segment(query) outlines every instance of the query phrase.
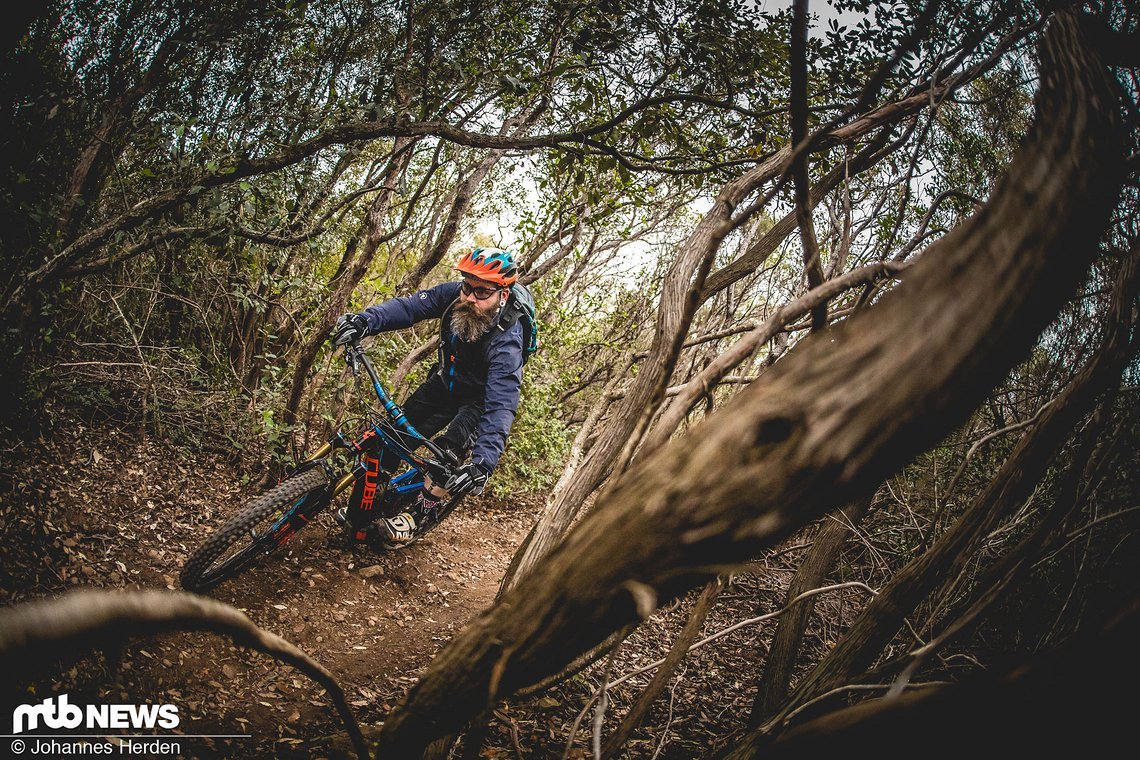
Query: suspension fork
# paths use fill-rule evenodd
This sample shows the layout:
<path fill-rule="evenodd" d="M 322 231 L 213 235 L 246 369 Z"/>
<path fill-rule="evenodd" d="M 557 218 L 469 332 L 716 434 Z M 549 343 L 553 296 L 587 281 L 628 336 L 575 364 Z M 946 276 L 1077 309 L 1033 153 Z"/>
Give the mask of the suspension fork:
<path fill-rule="evenodd" d="M 319 449 L 301 463 L 302 464 L 309 464 L 328 455 L 335 449 L 332 441 L 328 441 L 322 445 Z"/>
<path fill-rule="evenodd" d="M 337 496 L 356 481 L 365 471 L 365 467 L 361 464 L 357 463 L 350 472 L 344 474 L 334 482 L 329 492 L 330 498 Z"/>
<path fill-rule="evenodd" d="M 326 458 L 335 451 L 339 449 L 351 449 L 355 448 L 352 442 L 341 431 L 337 431 L 334 437 L 323 444 L 307 458 L 294 467 L 290 473 L 292 475 L 316 466 L 323 466 L 330 479 L 336 478 L 330 491 L 330 497 L 338 494 L 349 484 L 353 482 L 363 470 L 358 464 L 352 471 L 337 478 L 334 470 Z"/>
<path fill-rule="evenodd" d="M 352 443 L 342 432 L 338 430 L 331 440 L 326 442 L 311 455 L 300 464 L 303 465 L 308 465 L 327 456 L 337 449 L 350 449 L 354 448 Z"/>

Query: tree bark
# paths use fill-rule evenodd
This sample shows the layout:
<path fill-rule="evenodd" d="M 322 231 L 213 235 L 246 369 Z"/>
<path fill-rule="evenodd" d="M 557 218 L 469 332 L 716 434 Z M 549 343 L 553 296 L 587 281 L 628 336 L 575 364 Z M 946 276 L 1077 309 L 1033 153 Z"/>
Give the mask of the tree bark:
<path fill-rule="evenodd" d="M 831 331 L 809 337 L 771 371 L 687 434 L 634 466 L 538 567 L 451 641 L 384 725 L 380 747 L 395 757 L 418 757 L 433 738 L 454 731 L 491 702 L 551 675 L 614 631 L 645 616 L 652 608 L 742 563 L 826 511 L 862 496 L 959 425 L 1028 350 L 1080 281 L 1121 187 L 1124 147 L 1114 91 L 1104 68 L 1081 45 L 1072 16 L 1060 16 L 1044 39 L 1037 113 L 1047 115 L 1034 125 L 1023 149 L 980 213 L 937 242 L 899 287 Z M 708 242 L 716 226 L 707 222 L 694 234 Z"/>
<path fill-rule="evenodd" d="M 589 413 L 576 434 L 566 458 L 562 473 L 554 488 L 555 492 L 565 487 L 567 482 L 574 476 L 588 448 L 589 441 L 595 434 L 595 429 L 607 411 L 612 401 L 610 395 L 618 382 L 632 365 L 632 361 L 627 361 L 623 372 L 616 373 L 603 388 L 596 403 L 592 406 Z M 507 591 L 507 582 L 516 575 L 519 562 L 524 554 L 520 552 L 516 552 L 504 573 L 496 598 Z M 536 524 L 526 538 L 524 545 L 532 539 L 532 535 L 540 525 Z"/>

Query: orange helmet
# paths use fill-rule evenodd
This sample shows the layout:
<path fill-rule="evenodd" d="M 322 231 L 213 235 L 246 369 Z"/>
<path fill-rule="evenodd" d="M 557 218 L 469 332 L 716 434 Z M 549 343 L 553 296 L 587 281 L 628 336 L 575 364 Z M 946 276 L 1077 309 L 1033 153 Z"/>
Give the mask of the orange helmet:
<path fill-rule="evenodd" d="M 498 248 L 489 248 L 477 247 L 462 257 L 455 268 L 461 272 L 504 287 L 508 287 L 517 280 L 518 270 L 514 256 L 510 251 Z"/>

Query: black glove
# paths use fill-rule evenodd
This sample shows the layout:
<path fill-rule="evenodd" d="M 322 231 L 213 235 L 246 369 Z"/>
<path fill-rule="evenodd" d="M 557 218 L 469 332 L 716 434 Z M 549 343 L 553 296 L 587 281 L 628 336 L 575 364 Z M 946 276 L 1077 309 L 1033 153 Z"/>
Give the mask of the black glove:
<path fill-rule="evenodd" d="M 480 465 L 472 462 L 461 466 L 454 471 L 452 475 L 444 485 L 444 489 L 454 497 L 469 493 L 475 495 L 481 494 L 490 474 Z"/>
<path fill-rule="evenodd" d="M 356 313 L 347 313 L 338 318 L 332 337 L 335 346 L 340 346 L 355 342 L 368 334 L 368 321 L 363 315 Z"/>

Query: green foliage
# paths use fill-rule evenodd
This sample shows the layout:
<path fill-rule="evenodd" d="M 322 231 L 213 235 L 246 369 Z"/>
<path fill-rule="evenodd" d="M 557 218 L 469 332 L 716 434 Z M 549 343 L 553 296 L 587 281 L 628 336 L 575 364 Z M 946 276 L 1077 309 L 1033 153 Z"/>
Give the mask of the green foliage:
<path fill-rule="evenodd" d="M 489 486 L 494 493 L 504 496 L 514 493 L 541 492 L 549 489 L 557 478 L 568 451 L 572 435 L 561 418 L 559 400 L 563 384 L 558 380 L 550 381 L 550 363 L 545 345 L 543 352 L 535 356 L 527 365 L 519 411 L 512 429 L 507 450 Z"/>
<path fill-rule="evenodd" d="M 0 191 L 2 253 L 8 290 L 87 232 L 167 193 L 177 200 L 158 213 L 117 227 L 104 244 L 44 281 L 8 334 L 22 397 L 35 405 L 58 399 L 107 414 L 116 403 L 145 409 L 146 426 L 169 434 L 183 423 L 200 440 L 211 418 L 222 438 L 280 461 L 296 455 L 288 446 L 331 425 L 344 390 L 327 347 L 320 350 L 296 426 L 284 423 L 299 354 L 329 326 L 328 303 L 373 236 L 380 239 L 345 308 L 358 309 L 397 294 L 396 286 L 440 237 L 457 185 L 488 152 L 431 136 L 409 143 L 408 167 L 389 188 L 380 187 L 396 143 L 390 138 L 338 143 L 247 175 L 241 168 L 363 123 L 438 122 L 489 135 L 534 109 L 531 135 L 608 127 L 587 139 L 507 153 L 480 185 L 443 261 L 426 282 L 447 280 L 455 249 L 482 237 L 528 252 L 546 246 L 531 268 L 571 248 L 534 286 L 543 320 L 543 354 L 528 365 L 524 399 L 501 481 L 544 488 L 556 476 L 572 431 L 623 353 L 649 341 L 660 283 L 674 249 L 699 217 L 687 203 L 708 194 L 787 142 L 787 53 L 790 15 L 736 0 L 671 0 L 660 4 L 475 2 L 460 0 L 410 6 L 396 2 L 161 3 L 63 2 L 37 18 L 1 70 L 5 123 L 14 137 Z M 935 191 L 952 187 L 980 195 L 1000 170 L 1024 130 L 1028 103 L 1023 72 L 1012 62 L 974 84 L 962 103 L 943 103 L 930 139 Z M 868 76 L 902 39 L 919 10 L 906 3 L 838 3 L 837 8 L 875 15 L 849 29 L 832 28 L 810 44 L 813 122 L 820 123 L 857 97 Z M 938 13 L 942 21 L 884 82 L 883 95 L 904 91 L 943 45 L 978 21 L 980 9 L 954 2 Z M 761 284 L 734 294 L 734 309 L 759 309 L 797 292 L 800 266 L 795 255 L 780 255 Z M 880 238 L 916 225 L 929 192 L 900 209 L 892 192 L 875 221 Z M 377 338 L 378 362 L 386 376 L 434 327 Z M 51 367 L 52 362 L 93 359 L 109 365 L 134 364 L 143 378 L 74 377 Z M 202 395 L 228 400 L 227 412 L 194 415 L 186 401 Z M 937 216 L 947 226 L 966 209 L 953 199 Z M 404 387 L 420 382 L 430 359 L 412 370 Z M 390 202 L 380 220 L 370 217 L 378 198 Z M 93 160 L 89 177 L 77 173 L 85 154 Z M 901 160 L 866 188 L 906 167 Z M 811 168 L 840 159 L 838 148 Z"/>

